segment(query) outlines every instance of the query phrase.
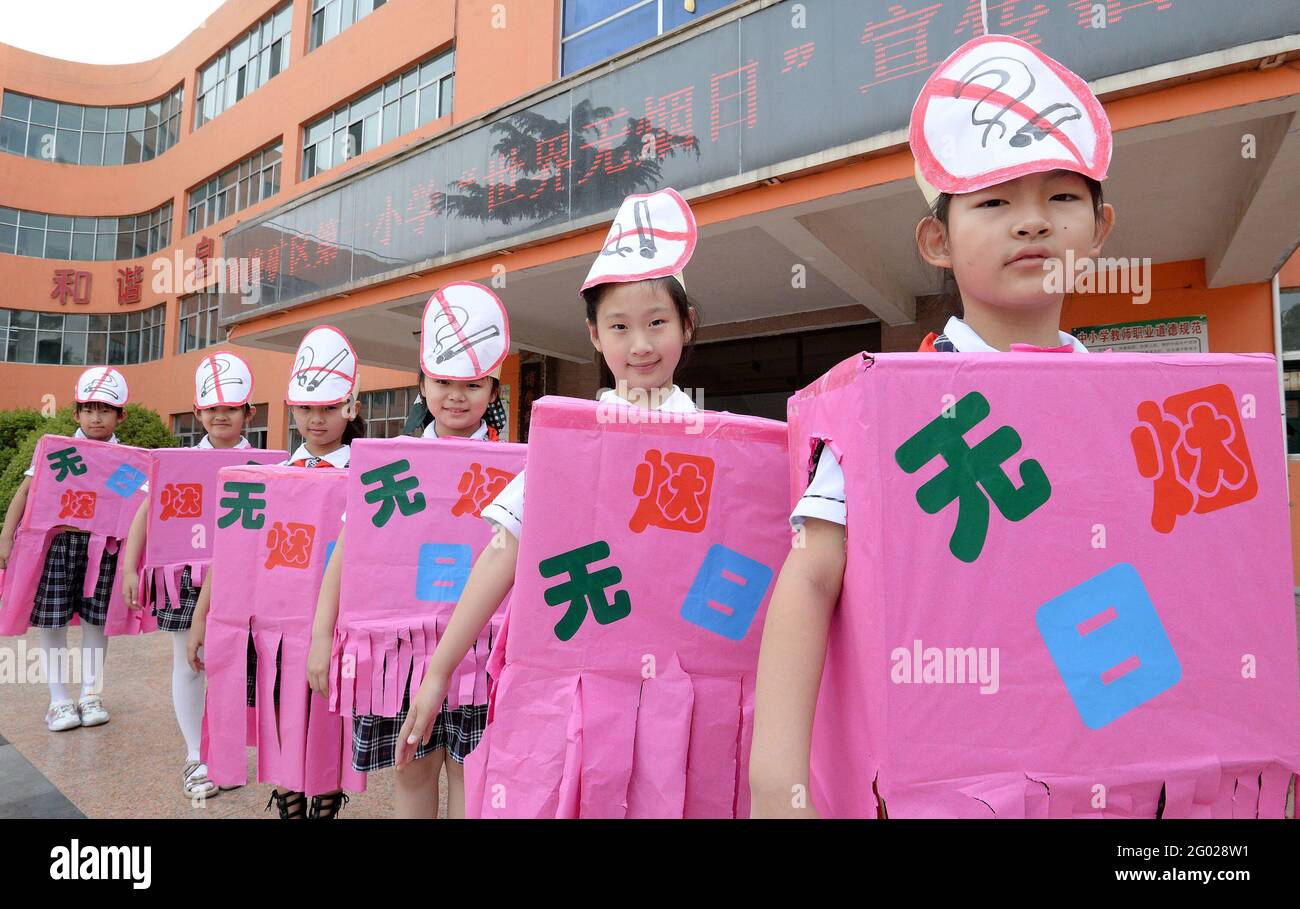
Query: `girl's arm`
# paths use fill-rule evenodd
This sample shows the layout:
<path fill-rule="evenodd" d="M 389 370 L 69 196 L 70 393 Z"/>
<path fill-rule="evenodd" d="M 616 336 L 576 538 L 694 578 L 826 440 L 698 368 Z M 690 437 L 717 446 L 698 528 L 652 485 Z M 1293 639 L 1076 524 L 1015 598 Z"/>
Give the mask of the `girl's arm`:
<path fill-rule="evenodd" d="M 344 541 L 346 528 L 342 527 L 325 570 L 314 617 L 307 667 L 308 682 L 312 690 L 324 697 L 328 697 L 328 677 L 335 630 L 338 614 Z"/>
<path fill-rule="evenodd" d="M 426 669 L 426 673 L 399 734 L 396 747 L 396 764 L 401 767 L 414 756 L 418 745 L 428 741 L 435 719 L 442 708 L 451 674 L 464 658 L 513 586 L 518 552 L 518 540 L 504 529 L 498 529 L 491 542 L 476 560 L 461 597 Z"/>
<path fill-rule="evenodd" d="M 11 551 L 17 526 L 24 512 L 32 477 L 24 477 L 17 489 L 6 512 L 2 529 L 0 529 L 0 569 L 5 568 Z"/>
<path fill-rule="evenodd" d="M 196 673 L 204 671 L 204 662 L 198 657 L 198 651 L 205 639 L 206 619 L 210 606 L 213 571 L 214 566 L 209 566 L 204 578 L 193 616 L 187 644 L 188 660 L 189 665 Z"/>
<path fill-rule="evenodd" d="M 769 605 L 764 627 L 756 681 L 754 728 L 750 760 L 751 812 L 752 817 L 816 817 L 808 792 L 812 724 L 824 665 L 828 628 L 841 591 L 845 566 L 845 527 L 827 520 L 806 519 L 802 545 L 792 549 L 783 566 Z"/>
<path fill-rule="evenodd" d="M 123 573 L 122 586 L 124 598 L 130 608 L 138 608 L 139 568 L 139 560 L 145 541 L 149 501 L 147 497 L 139 507 L 131 525 L 123 554 Z"/>

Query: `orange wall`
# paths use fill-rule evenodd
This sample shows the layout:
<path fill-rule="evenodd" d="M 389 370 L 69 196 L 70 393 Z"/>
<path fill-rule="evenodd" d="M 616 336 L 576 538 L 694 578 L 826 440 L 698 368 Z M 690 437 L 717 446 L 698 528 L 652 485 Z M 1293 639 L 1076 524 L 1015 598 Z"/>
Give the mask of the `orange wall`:
<path fill-rule="evenodd" d="M 412 0 L 387 4 L 311 53 L 305 54 L 311 0 L 294 0 L 289 67 L 200 129 L 192 132 L 197 69 L 276 6 L 280 0 L 229 0 L 175 48 L 152 61 L 103 67 L 49 58 L 0 44 L 0 86 L 23 94 L 89 105 L 127 105 L 153 99 L 184 82 L 184 103 L 179 144 L 150 162 L 113 167 L 80 166 L 0 154 L 0 205 L 54 214 L 113 216 L 149 211 L 170 200 L 173 204 L 173 245 L 157 257 L 192 256 L 200 234 L 217 240 L 213 255 L 223 255 L 219 237 L 238 223 L 496 107 L 555 79 L 559 3 L 542 0 Z M 164 359 L 124 368 L 135 400 L 166 414 L 187 411 L 191 402 L 191 377 L 202 351 L 177 356 L 178 288 L 151 289 L 153 257 L 128 261 L 75 262 L 0 255 L 1 306 L 25 310 L 121 313 L 116 300 L 117 268 L 144 266 L 145 289 L 140 309 L 167 302 Z M 420 59 L 455 44 L 456 78 L 452 113 L 306 181 L 299 181 L 302 126 Z M 284 149 L 279 193 L 191 236 L 184 236 L 188 190 L 280 136 Z M 81 367 L 3 364 L 0 407 L 38 406 L 45 393 L 65 401 Z M 258 399 L 272 401 L 269 427 L 271 444 L 283 443 L 284 417 L 279 388 L 287 379 L 290 355 L 257 350 L 230 344 L 249 359 L 259 386 Z M 72 267 L 92 275 L 92 301 L 90 306 L 61 305 L 50 297 L 54 270 Z M 363 388 L 371 390 L 411 385 L 413 372 L 364 368 Z M 504 23 L 493 9 L 504 9 Z"/>
<path fill-rule="evenodd" d="M 1300 287 L 1300 248 L 1297 248 L 1279 271 L 1279 283 L 1282 288 Z"/>
<path fill-rule="evenodd" d="M 1062 329 L 1068 331 L 1080 326 L 1202 314 L 1207 316 L 1210 351 L 1215 352 L 1273 352 L 1271 287 L 1267 283 L 1240 285 L 1214 289 L 1205 287 L 1204 260 L 1157 264 L 1151 271 L 1151 300 L 1145 304 L 1134 304 L 1129 294 L 1075 294 L 1067 297 L 1062 313 Z"/>

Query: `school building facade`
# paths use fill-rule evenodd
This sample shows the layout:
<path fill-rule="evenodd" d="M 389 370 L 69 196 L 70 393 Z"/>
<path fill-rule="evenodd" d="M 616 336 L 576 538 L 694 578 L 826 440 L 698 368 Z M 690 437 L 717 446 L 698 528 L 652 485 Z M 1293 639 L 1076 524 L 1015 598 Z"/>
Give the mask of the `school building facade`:
<path fill-rule="evenodd" d="M 332 322 L 356 345 L 372 435 L 396 434 L 412 401 L 419 321 L 426 297 L 449 280 L 476 280 L 492 286 L 509 309 L 514 350 L 502 375 L 512 439 L 524 438 L 530 401 L 545 393 L 592 397 L 604 380 L 588 340 L 577 290 L 623 196 L 672 185 L 690 200 L 702 232 L 687 284 L 703 306 L 705 327 L 678 384 L 702 391 L 704 406 L 783 418 L 785 398 L 854 351 L 909 351 L 946 320 L 935 273 L 916 254 L 913 228 L 925 211 L 906 141 L 908 113 L 925 76 L 962 42 L 987 31 L 1012 34 L 1037 45 L 1092 83 L 1115 129 L 1115 153 L 1105 192 L 1119 219 L 1105 253 L 1117 266 L 1065 304 L 1063 326 L 1099 348 L 1276 353 L 1284 392 L 1292 502 L 1300 495 L 1300 135 L 1300 7 L 1291 0 L 1256 0 L 1247 15 L 1217 0 L 229 0 L 169 54 L 145 63 L 106 67 L 58 61 L 0 45 L 0 288 L 1 407 L 38 406 L 46 393 L 62 402 L 82 363 L 122 363 L 136 400 L 155 408 L 180 432 L 191 431 L 189 378 L 204 348 L 227 342 L 253 364 L 267 445 L 288 445 L 291 432 L 281 393 L 298 340 L 311 325 Z M 1300 535 L 1293 503 L 1293 550 L 1300 567 Z"/>

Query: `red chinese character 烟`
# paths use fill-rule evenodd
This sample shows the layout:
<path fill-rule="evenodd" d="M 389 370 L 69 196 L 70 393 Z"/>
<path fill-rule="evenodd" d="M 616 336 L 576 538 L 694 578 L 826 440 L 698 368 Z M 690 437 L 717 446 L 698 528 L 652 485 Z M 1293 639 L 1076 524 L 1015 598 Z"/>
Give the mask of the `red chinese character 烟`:
<path fill-rule="evenodd" d="M 471 515 L 478 517 L 483 509 L 514 479 L 515 474 L 495 468 L 483 468 L 479 463 L 472 463 L 469 469 L 462 474 L 458 485 L 459 499 L 452 507 L 451 512 L 454 516 Z"/>
<path fill-rule="evenodd" d="M 1254 499 L 1258 486 L 1235 397 L 1229 386 L 1219 384 L 1174 395 L 1165 400 L 1163 409 L 1153 401 L 1140 401 L 1136 412 L 1141 424 L 1133 429 L 1130 436 L 1140 474 L 1154 483 L 1151 525 L 1158 533 L 1172 533 L 1177 519 L 1191 513 L 1204 514 Z"/>
<path fill-rule="evenodd" d="M 628 527 L 637 534 L 651 526 L 694 533 L 702 532 L 707 522 L 715 462 L 710 457 L 651 449 L 646 452 L 644 462 L 636 466 L 632 493 L 640 499 Z"/>
<path fill-rule="evenodd" d="M 264 567 L 268 569 L 278 566 L 301 569 L 309 568 L 316 529 L 315 526 L 301 523 L 276 521 L 268 532 L 267 545 L 270 551 Z"/>
<path fill-rule="evenodd" d="M 97 493 L 93 491 L 66 490 L 61 496 L 59 518 L 68 518 L 89 519 L 94 517 L 97 499 Z"/>
<path fill-rule="evenodd" d="M 170 483 L 165 485 L 160 495 L 161 509 L 159 520 L 168 520 L 172 518 L 196 518 L 201 516 L 203 507 L 203 489 L 200 483 Z"/>

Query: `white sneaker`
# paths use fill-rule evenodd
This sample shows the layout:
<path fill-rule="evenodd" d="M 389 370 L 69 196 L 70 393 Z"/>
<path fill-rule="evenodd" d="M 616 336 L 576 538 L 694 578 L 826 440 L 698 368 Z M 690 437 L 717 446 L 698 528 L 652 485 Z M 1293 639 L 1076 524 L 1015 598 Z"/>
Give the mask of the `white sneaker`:
<path fill-rule="evenodd" d="M 70 700 L 51 704 L 45 717 L 48 730 L 53 732 L 64 731 L 83 725 L 75 704 Z"/>
<path fill-rule="evenodd" d="M 109 713 L 104 709 L 100 696 L 92 694 L 82 697 L 76 705 L 80 716 L 80 724 L 87 727 L 101 725 L 109 722 Z"/>

